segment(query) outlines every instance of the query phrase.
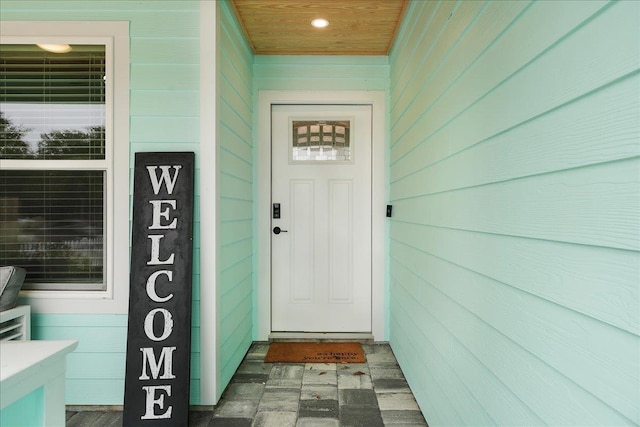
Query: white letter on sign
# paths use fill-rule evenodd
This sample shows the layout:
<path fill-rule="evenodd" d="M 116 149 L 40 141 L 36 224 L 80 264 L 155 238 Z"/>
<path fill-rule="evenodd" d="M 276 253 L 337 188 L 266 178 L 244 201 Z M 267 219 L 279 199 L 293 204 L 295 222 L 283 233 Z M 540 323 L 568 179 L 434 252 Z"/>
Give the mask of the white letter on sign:
<path fill-rule="evenodd" d="M 164 374 L 159 378 L 164 379 L 172 379 L 176 378 L 172 371 L 172 356 L 177 347 L 174 346 L 172 347 L 163 347 L 158 360 L 156 360 L 153 348 L 150 347 L 146 348 L 140 348 L 143 357 L 142 364 L 143 362 L 142 375 L 138 378 L 141 380 L 149 380 L 150 378 L 147 372 L 147 365 L 149 365 L 151 375 L 153 379 L 158 379 L 158 375 L 163 364 L 164 364 Z"/>
<path fill-rule="evenodd" d="M 154 192 L 155 196 L 159 193 L 162 182 L 165 182 L 168 194 L 172 194 L 175 183 L 176 183 L 179 171 L 182 167 L 181 165 L 177 165 L 173 166 L 175 172 L 173 178 L 170 177 L 169 172 L 170 165 L 162 165 L 164 166 L 159 166 L 161 170 L 161 177 L 159 180 L 156 173 L 157 166 L 147 166 L 147 168 Z"/>
<path fill-rule="evenodd" d="M 167 310 L 162 308 L 157 308 L 150 311 L 145 318 L 144 327 L 145 332 L 148 338 L 156 342 L 165 340 L 172 332 L 173 326 L 173 321 L 171 313 Z M 160 337 L 156 337 L 153 330 L 153 321 L 156 313 L 162 313 L 164 320 L 164 326 L 162 335 Z"/>
<path fill-rule="evenodd" d="M 176 210 L 176 200 L 152 200 L 148 202 L 153 205 L 152 214 L 152 224 L 148 229 L 176 229 L 177 225 L 177 218 L 174 218 L 170 224 L 164 225 L 161 224 L 161 220 L 162 218 L 168 221 L 170 218 L 170 211 L 168 206 L 165 210 L 162 210 L 162 204 L 168 204 L 172 209 Z"/>
<path fill-rule="evenodd" d="M 146 290 L 147 290 L 147 294 L 151 300 L 155 302 L 162 303 L 170 300 L 174 295 L 171 293 L 165 297 L 161 297 L 157 294 L 155 286 L 157 277 L 161 274 L 163 274 L 167 276 L 170 283 L 173 277 L 173 272 L 169 270 L 160 270 L 151 274 L 147 281 Z"/>
<path fill-rule="evenodd" d="M 159 260 L 160 242 L 161 239 L 164 238 L 164 235 L 148 235 L 148 238 L 151 239 L 151 259 L 147 263 L 147 265 L 155 265 L 174 264 L 174 254 L 171 254 L 168 259 L 163 261 Z"/>
<path fill-rule="evenodd" d="M 172 410 L 172 406 L 169 406 L 167 410 L 164 413 L 156 415 L 154 409 L 155 405 L 157 404 L 161 410 L 164 409 L 164 394 L 163 394 L 156 398 L 156 390 L 163 392 L 169 397 L 171 396 L 171 385 L 166 385 L 164 386 L 148 386 L 142 387 L 146 393 L 146 413 L 140 419 L 160 419 L 171 418 Z"/>

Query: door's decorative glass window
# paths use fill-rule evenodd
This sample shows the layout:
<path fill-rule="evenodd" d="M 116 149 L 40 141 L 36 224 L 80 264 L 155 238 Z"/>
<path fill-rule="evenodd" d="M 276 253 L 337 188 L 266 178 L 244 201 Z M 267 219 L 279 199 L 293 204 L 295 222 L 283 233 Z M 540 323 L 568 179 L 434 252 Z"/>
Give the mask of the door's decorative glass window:
<path fill-rule="evenodd" d="M 292 125 L 292 161 L 351 161 L 353 156 L 351 142 L 351 122 L 347 120 L 328 121 L 330 120 L 300 121 L 293 120 Z"/>

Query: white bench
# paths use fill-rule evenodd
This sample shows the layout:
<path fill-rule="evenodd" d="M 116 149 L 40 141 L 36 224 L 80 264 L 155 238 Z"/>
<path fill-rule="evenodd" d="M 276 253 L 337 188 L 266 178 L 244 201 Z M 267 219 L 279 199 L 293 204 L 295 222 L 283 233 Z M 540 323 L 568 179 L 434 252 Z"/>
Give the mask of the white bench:
<path fill-rule="evenodd" d="M 22 305 L 0 312 L 0 341 L 20 340 L 25 341 L 30 340 L 30 306 L 26 305 Z"/>
<path fill-rule="evenodd" d="M 65 426 L 65 385 L 66 355 L 74 350 L 77 346 L 77 341 L 24 341 L 11 340 L 0 342 L 0 404 L 0 411 L 43 386 L 44 396 L 42 426 Z"/>

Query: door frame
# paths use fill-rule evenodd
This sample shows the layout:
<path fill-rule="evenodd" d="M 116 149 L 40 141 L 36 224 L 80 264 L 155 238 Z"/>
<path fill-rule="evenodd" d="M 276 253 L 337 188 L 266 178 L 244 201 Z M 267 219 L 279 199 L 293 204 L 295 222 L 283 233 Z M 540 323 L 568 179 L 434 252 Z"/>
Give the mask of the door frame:
<path fill-rule="evenodd" d="M 387 290 L 386 247 L 387 226 L 385 222 L 386 202 L 388 194 L 386 150 L 387 131 L 386 120 L 386 93 L 382 91 L 280 91 L 262 90 L 258 92 L 257 176 L 256 195 L 257 205 L 256 252 L 256 308 L 257 340 L 264 341 L 268 340 L 272 332 L 271 327 L 271 106 L 281 104 L 338 104 L 371 105 L 372 109 L 372 265 L 372 308 L 372 336 L 375 341 L 387 341 L 386 298 L 388 294 Z M 318 336 L 325 336 L 322 334 L 308 334 Z"/>

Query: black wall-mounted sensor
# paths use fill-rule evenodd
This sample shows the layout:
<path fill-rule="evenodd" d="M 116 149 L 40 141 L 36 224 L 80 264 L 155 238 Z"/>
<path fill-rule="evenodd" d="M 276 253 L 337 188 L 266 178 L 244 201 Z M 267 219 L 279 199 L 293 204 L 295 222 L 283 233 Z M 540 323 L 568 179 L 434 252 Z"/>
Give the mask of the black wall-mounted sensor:
<path fill-rule="evenodd" d="M 386 217 L 392 217 L 392 205 L 387 205 L 386 208 Z"/>

